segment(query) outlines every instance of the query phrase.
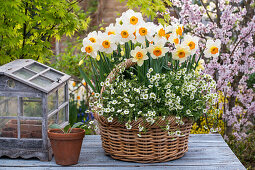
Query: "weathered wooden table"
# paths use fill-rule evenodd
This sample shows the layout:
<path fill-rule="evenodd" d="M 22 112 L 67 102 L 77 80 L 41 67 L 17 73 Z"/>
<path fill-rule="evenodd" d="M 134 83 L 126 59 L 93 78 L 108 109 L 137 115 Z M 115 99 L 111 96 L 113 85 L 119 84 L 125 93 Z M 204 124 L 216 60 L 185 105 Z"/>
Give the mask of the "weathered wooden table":
<path fill-rule="evenodd" d="M 42 162 L 38 160 L 34 159 L 25 160 L 19 159 L 0 158 L 0 170 L 10 169 L 21 170 L 33 169 L 36 170 L 46 169 L 48 170 L 55 169 L 59 170 L 66 169 L 71 170 L 76 169 L 80 170 L 89 169 L 116 169 L 120 170 L 127 169 L 142 169 L 146 170 L 163 169 L 175 169 L 198 170 L 203 169 L 207 170 L 216 169 L 241 170 L 245 168 L 237 158 L 228 146 L 220 135 L 216 134 L 201 134 L 197 135 L 191 135 L 189 142 L 189 149 L 187 153 L 181 158 L 177 160 L 172 161 L 163 163 L 143 164 L 138 163 L 126 162 L 115 160 L 110 157 L 105 155 L 103 150 L 101 144 L 100 136 L 96 135 L 86 136 L 83 144 L 79 160 L 79 164 L 72 166 L 67 167 L 63 167 L 56 165 L 54 160 L 47 162 Z"/>

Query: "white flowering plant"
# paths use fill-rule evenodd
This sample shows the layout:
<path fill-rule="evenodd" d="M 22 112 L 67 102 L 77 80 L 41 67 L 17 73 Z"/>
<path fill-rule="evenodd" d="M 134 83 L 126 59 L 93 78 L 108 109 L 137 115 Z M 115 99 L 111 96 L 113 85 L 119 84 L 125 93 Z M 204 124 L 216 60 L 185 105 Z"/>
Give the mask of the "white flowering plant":
<path fill-rule="evenodd" d="M 126 128 L 129 129 L 133 127 L 129 123 L 140 118 L 144 119 L 144 121 L 152 124 L 161 117 L 161 119 L 174 114 L 178 119 L 185 117 L 196 120 L 204 113 L 204 115 L 217 100 L 217 95 L 215 92 L 215 88 L 216 84 L 210 75 L 204 74 L 203 75 L 197 74 L 193 71 L 187 74 L 186 68 L 181 69 L 176 72 L 174 71 L 170 71 L 166 74 L 162 73 L 155 73 L 151 67 L 147 74 L 149 80 L 149 84 L 138 83 L 138 79 L 136 75 L 131 73 L 130 79 L 126 79 L 124 75 L 120 73 L 110 84 L 107 80 L 104 84 L 105 88 L 101 99 L 99 94 L 97 100 L 91 105 L 100 108 L 98 114 L 107 118 L 108 122 L 112 122 L 114 118 L 119 120 L 118 121 L 126 123 Z"/>
<path fill-rule="evenodd" d="M 217 98 L 217 94 L 215 92 L 216 84 L 210 75 L 204 74 L 198 70 L 203 69 L 201 57 L 203 55 L 208 58 L 213 57 L 219 57 L 221 41 L 207 40 L 206 47 L 199 52 L 199 38 L 188 35 L 184 35 L 184 26 L 178 23 L 174 23 L 169 25 L 156 25 L 151 22 L 145 22 L 142 17 L 141 13 L 128 10 L 122 14 L 120 18 L 116 19 L 115 25 L 112 24 L 106 28 L 104 33 L 100 32 L 92 32 L 84 39 L 82 51 L 93 58 L 91 59 L 94 75 L 90 78 L 80 69 L 82 76 L 95 92 L 94 100 L 90 104 L 91 108 L 96 107 L 99 115 L 104 116 L 110 123 L 115 119 L 125 123 L 127 129 L 132 128 L 129 122 L 142 118 L 146 121 L 153 124 L 159 117 L 163 118 L 170 115 L 175 115 L 178 119 L 184 117 L 190 118 L 196 120 L 214 104 Z M 132 67 L 128 68 L 120 64 L 125 62 L 130 59 L 134 64 Z M 112 70 L 118 70 L 117 74 L 112 75 L 112 77 L 108 76 Z"/>

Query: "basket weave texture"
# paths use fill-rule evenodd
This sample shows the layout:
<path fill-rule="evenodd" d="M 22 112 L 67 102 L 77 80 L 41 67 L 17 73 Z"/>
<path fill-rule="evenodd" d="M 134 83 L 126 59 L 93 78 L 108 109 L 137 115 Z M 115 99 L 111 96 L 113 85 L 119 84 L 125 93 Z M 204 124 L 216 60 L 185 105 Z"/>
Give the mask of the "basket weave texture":
<path fill-rule="evenodd" d="M 174 116 L 169 116 L 164 120 L 160 119 L 152 125 L 150 124 L 144 124 L 143 120 L 133 121 L 131 124 L 133 129 L 127 130 L 124 125 L 120 123 L 116 120 L 112 120 L 114 121 L 110 123 L 102 116 L 94 115 L 98 121 L 101 135 L 103 149 L 105 150 L 106 154 L 109 154 L 112 158 L 124 161 L 128 161 L 142 163 L 149 163 L 164 162 L 176 159 L 181 158 L 188 149 L 188 141 L 190 130 L 192 126 L 192 121 L 184 120 L 184 125 L 179 125 L 177 124 Z M 158 126 L 166 126 L 166 120 L 169 120 L 170 124 L 170 131 L 174 132 L 178 130 L 182 131 L 181 136 L 171 135 L 167 135 L 169 134 Z M 148 129 L 146 133 L 142 133 L 141 137 L 138 137 L 139 132 L 138 128 L 139 122 L 141 125 L 145 125 Z"/>
<path fill-rule="evenodd" d="M 100 131 L 102 143 L 103 148 L 105 152 L 113 158 L 118 160 L 135 162 L 142 163 L 149 163 L 164 162 L 181 158 L 188 149 L 188 140 L 190 132 L 192 125 L 192 121 L 184 118 L 183 120 L 184 124 L 182 125 L 176 123 L 176 116 L 170 116 L 164 119 L 160 118 L 152 124 L 143 121 L 142 117 L 136 121 L 133 121 L 129 124 L 133 127 L 130 130 L 126 129 L 124 123 L 121 123 L 115 119 L 111 122 L 108 122 L 106 118 L 95 113 L 94 115 L 99 124 Z M 181 135 L 169 135 L 167 131 L 162 129 L 161 127 L 166 127 L 167 123 L 170 127 L 169 131 L 172 132 L 181 131 Z M 139 125 L 146 127 L 147 131 L 141 133 L 141 137 L 138 136 L 139 132 Z M 113 70 L 108 76 L 111 82 L 114 78 L 116 74 L 117 70 Z M 127 69 L 133 65 L 132 60 L 128 60 L 124 63 Z M 103 87 L 100 94 L 104 91 Z"/>

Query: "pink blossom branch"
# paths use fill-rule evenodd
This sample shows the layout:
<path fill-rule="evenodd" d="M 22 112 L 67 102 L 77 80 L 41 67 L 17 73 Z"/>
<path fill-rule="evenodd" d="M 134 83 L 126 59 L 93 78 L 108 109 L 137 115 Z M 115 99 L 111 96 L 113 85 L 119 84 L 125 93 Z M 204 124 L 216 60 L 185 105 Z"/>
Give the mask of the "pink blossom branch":
<path fill-rule="evenodd" d="M 233 56 L 234 53 L 237 47 L 241 42 L 241 41 L 247 37 L 249 34 L 250 36 L 251 31 L 252 33 L 252 28 L 249 32 L 250 33 L 248 33 L 243 37 L 239 39 L 241 40 L 238 41 L 230 55 L 230 57 Z"/>
<path fill-rule="evenodd" d="M 209 14 L 209 13 L 203 1 L 204 0 L 201 0 L 201 3 L 206 11 L 207 16 L 209 17 L 210 21 L 214 23 L 214 22 Z"/>

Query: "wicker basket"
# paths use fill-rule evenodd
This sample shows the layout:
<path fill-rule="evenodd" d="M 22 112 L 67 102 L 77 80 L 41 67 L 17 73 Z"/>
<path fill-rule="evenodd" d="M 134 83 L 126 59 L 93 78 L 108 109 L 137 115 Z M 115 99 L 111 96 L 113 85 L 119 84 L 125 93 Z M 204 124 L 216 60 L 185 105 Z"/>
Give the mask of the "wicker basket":
<path fill-rule="evenodd" d="M 149 163 L 164 162 L 176 159 L 181 158 L 188 149 L 188 140 L 190 132 L 192 125 L 192 121 L 187 119 L 183 119 L 184 125 L 177 124 L 175 116 L 169 116 L 163 120 L 161 118 L 151 125 L 150 123 L 145 123 L 141 118 L 136 121 L 131 122 L 132 129 L 127 130 L 124 124 L 119 122 L 114 119 L 113 122 L 108 122 L 106 118 L 95 113 L 95 117 L 99 124 L 103 148 L 107 154 L 111 156 L 112 158 L 124 161 L 128 161 L 142 163 Z M 178 130 L 181 131 L 181 135 L 169 135 L 167 131 L 163 130 L 161 127 L 165 127 L 168 123 L 170 127 L 169 131 L 174 132 Z M 142 133 L 141 137 L 138 136 L 139 132 L 139 124 L 147 128 L 147 133 Z M 117 70 L 113 70 L 109 75 L 110 81 L 115 77 Z M 124 63 L 127 69 L 133 65 L 130 59 Z M 102 88 L 101 93 L 103 92 L 104 88 Z"/>

